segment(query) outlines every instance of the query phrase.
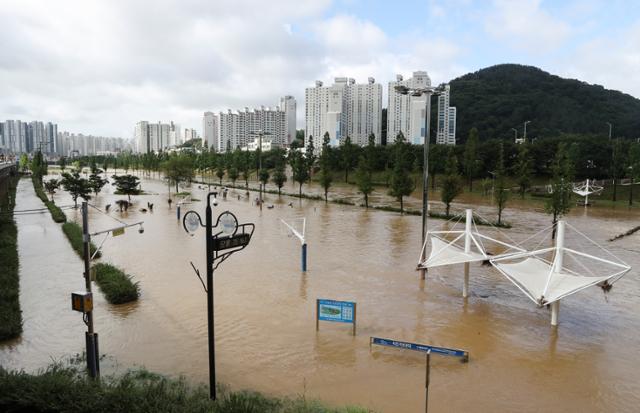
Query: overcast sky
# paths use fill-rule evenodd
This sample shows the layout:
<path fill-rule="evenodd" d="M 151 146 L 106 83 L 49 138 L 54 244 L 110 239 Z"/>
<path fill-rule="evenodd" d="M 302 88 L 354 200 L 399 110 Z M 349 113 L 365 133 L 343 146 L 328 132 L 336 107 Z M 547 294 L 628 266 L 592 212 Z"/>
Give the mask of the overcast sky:
<path fill-rule="evenodd" d="M 413 70 L 427 70 L 434 85 L 493 64 L 518 63 L 534 65 L 555 74 L 595 83 L 640 97 L 640 0 L 591 0 L 561 1 L 519 0 L 474 1 L 470 0 L 431 1 L 303 0 L 147 0 L 0 0 L 0 119 L 50 120 L 58 123 L 59 129 L 95 135 L 131 137 L 137 120 L 173 121 L 201 132 L 202 112 L 260 106 L 276 106 L 281 95 L 292 94 L 298 101 L 298 127 L 303 127 L 304 89 L 319 79 L 330 84 L 334 76 L 349 76 L 362 83 L 371 75 L 385 86 L 398 72 L 409 78 Z"/>

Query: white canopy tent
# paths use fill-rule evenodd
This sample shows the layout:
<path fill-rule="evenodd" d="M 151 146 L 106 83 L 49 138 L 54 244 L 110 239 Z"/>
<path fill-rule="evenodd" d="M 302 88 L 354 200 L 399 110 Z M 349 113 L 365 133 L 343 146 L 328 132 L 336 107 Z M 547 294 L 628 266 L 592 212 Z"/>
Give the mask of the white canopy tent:
<path fill-rule="evenodd" d="M 494 239 L 478 232 L 477 228 L 473 219 L 473 214 L 471 209 L 466 209 L 465 226 L 464 230 L 432 231 L 428 231 L 427 236 L 420 257 L 428 257 L 424 260 L 419 259 L 417 269 L 427 269 L 441 266 L 459 264 L 465 264 L 464 271 L 463 297 L 468 297 L 469 264 L 473 262 L 480 262 L 487 261 L 493 256 L 487 252 L 483 240 L 488 241 L 506 247 L 506 251 L 519 252 L 525 252 L 522 248 Z M 430 242 L 431 250 L 428 256 L 422 254 Z"/>
<path fill-rule="evenodd" d="M 556 245 L 552 247 L 492 258 L 491 263 L 496 268 L 508 279 L 512 282 L 535 303 L 540 306 L 550 304 L 552 308 L 551 325 L 558 325 L 559 300 L 593 285 L 605 286 L 610 285 L 626 274 L 631 269 L 628 265 L 598 245 L 593 243 L 610 255 L 611 259 L 606 259 L 565 247 L 565 221 L 558 221 Z M 573 259 L 574 268 L 568 265 L 566 258 Z M 553 259 L 546 259 L 550 255 Z M 581 235 L 586 238 L 583 234 L 576 230 Z"/>
<path fill-rule="evenodd" d="M 580 196 L 584 197 L 584 206 L 589 206 L 589 200 L 588 202 L 589 195 L 595 194 L 599 194 L 603 191 L 604 187 L 595 185 L 594 186 L 593 181 L 587 180 L 578 184 L 573 184 L 573 192 Z"/>

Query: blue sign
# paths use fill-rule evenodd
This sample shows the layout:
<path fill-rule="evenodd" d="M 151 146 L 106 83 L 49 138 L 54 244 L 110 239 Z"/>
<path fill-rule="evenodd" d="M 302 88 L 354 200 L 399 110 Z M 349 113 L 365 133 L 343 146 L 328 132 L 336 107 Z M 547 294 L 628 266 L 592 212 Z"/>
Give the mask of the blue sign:
<path fill-rule="evenodd" d="M 464 350 L 446 348 L 413 343 L 399 341 L 374 337 L 370 337 L 371 344 L 405 349 L 423 352 L 431 352 L 431 354 L 436 354 L 463 358 L 463 361 L 468 361 L 468 352 Z"/>
<path fill-rule="evenodd" d="M 353 302 L 318 299 L 317 304 L 318 320 L 325 321 L 330 321 L 348 323 L 354 323 L 355 318 L 354 313 L 355 303 Z"/>

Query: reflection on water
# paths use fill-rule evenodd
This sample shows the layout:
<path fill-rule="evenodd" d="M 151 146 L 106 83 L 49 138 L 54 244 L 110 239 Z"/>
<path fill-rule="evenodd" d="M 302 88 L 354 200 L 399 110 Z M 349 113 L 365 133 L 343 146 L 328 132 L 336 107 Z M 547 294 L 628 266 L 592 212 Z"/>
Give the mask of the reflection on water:
<path fill-rule="evenodd" d="M 470 352 L 470 363 L 462 364 L 450 359 L 433 358 L 429 405 L 436 411 L 634 411 L 640 401 L 640 380 L 638 299 L 640 288 L 636 269 L 617 284 L 606 302 L 599 288 L 588 289 L 562 302 L 559 329 L 549 327 L 549 309 L 537 308 L 512 285 L 488 266 L 470 265 L 470 298 L 462 299 L 463 265 L 431 269 L 423 282 L 414 268 L 420 251 L 421 218 L 320 202 L 265 195 L 266 203 L 275 206 L 260 212 L 243 190 L 233 191 L 214 211 L 230 210 L 243 222 L 254 222 L 257 228 L 250 246 L 225 262 L 215 273 L 217 359 L 219 379 L 235 388 L 250 388 L 275 394 L 303 394 L 338 404 L 360 404 L 379 411 L 392 412 L 419 411 L 423 406 L 424 356 L 393 349 L 369 348 L 370 335 L 466 349 Z M 134 197 L 134 207 L 125 213 L 116 212 L 112 187 L 107 187 L 92 203 L 102 211 L 89 210 L 92 231 L 114 227 L 113 216 L 130 222 L 145 220 L 143 235 L 134 230 L 105 242 L 103 259 L 122 267 L 140 282 L 142 294 L 138 303 L 111 307 L 99 291 L 95 293 L 95 321 L 102 351 L 126 367 L 136 364 L 170 375 L 184 374 L 192 381 L 207 381 L 206 295 L 189 262 L 205 273 L 203 231 L 188 237 L 167 201 L 167 185 L 162 180 L 142 179 L 143 189 L 156 195 Z M 81 262 L 48 214 L 17 216 L 21 265 L 21 303 L 25 320 L 22 338 L 0 345 L 0 362 L 3 366 L 34 370 L 62 357 L 84 351 L 82 316 L 69 310 L 69 294 L 84 287 Z M 575 208 L 569 222 L 603 245 L 609 237 L 637 225 L 637 211 Z M 349 324 L 325 323 L 315 332 L 315 300 L 320 297 L 358 302 L 358 335 L 353 338 Z M 515 226 L 504 233 L 519 241 L 549 225 L 551 219 L 538 208 L 512 200 L 504 218 Z M 308 273 L 300 273 L 300 243 L 281 232 L 279 218 L 289 221 L 306 216 L 309 265 Z M 614 254 L 639 269 L 638 234 L 606 245 Z M 20 182 L 16 209 L 41 208 L 29 181 Z M 496 215 L 488 200 L 472 195 L 454 206 L 458 212 L 469 202 L 481 204 L 476 208 L 485 218 Z M 195 202 L 182 208 L 204 213 L 204 202 Z M 483 226 L 480 230 L 507 242 L 505 235 Z M 205 189 L 192 188 L 194 198 L 206 200 Z M 70 199 L 63 193 L 55 195 L 57 204 L 70 204 Z M 349 189 L 337 188 L 348 199 L 359 199 Z M 154 203 L 154 212 L 141 212 L 147 202 Z M 373 199 L 391 202 L 381 190 Z M 408 198 L 410 207 L 419 207 L 420 199 Z M 445 221 L 429 220 L 430 227 L 437 228 Z M 78 219 L 78 211 L 68 211 L 68 217 Z M 109 214 L 104 214 L 106 204 L 113 205 Z"/>

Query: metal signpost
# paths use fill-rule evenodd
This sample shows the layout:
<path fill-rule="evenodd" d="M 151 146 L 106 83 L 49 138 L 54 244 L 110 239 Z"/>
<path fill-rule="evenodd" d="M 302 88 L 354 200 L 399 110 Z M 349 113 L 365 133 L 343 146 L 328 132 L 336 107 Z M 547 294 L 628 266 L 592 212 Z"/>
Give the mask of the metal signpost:
<path fill-rule="evenodd" d="M 218 217 L 214 226 L 212 217 L 211 196 L 214 200 L 214 206 L 217 202 L 215 198 L 218 192 L 210 192 L 207 196 L 207 200 L 204 226 L 199 214 L 194 211 L 190 211 L 185 214 L 183 220 L 183 226 L 186 232 L 193 236 L 200 227 L 205 227 L 207 275 L 206 287 L 198 270 L 192 265 L 207 294 L 208 332 L 209 367 L 210 391 L 210 398 L 216 401 L 215 354 L 214 317 L 214 288 L 213 271 L 225 260 L 234 253 L 243 249 L 249 244 L 255 228 L 253 223 L 238 224 L 236 216 L 228 211 L 221 213 Z"/>
<path fill-rule="evenodd" d="M 356 331 L 356 322 L 357 306 L 355 302 L 329 300 L 325 299 L 316 299 L 316 331 L 319 331 L 319 321 L 326 321 L 348 323 L 352 323 L 352 333 L 355 337 Z"/>
<path fill-rule="evenodd" d="M 425 390 L 425 412 L 428 412 L 428 391 L 430 380 L 430 357 L 432 353 L 440 355 L 457 357 L 461 358 L 463 362 L 468 362 L 469 357 L 468 352 L 464 350 L 440 347 L 394 340 L 375 337 L 370 337 L 370 346 L 374 344 L 387 347 L 391 347 L 422 352 L 426 353 Z"/>

